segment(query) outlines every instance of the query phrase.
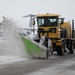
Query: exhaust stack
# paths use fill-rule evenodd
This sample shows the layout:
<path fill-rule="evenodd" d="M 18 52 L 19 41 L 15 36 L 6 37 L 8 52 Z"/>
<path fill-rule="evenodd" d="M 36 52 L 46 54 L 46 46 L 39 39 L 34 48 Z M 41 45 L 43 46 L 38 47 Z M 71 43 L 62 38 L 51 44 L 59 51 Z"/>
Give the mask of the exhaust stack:
<path fill-rule="evenodd" d="M 74 38 L 74 20 L 72 20 L 72 38 Z"/>

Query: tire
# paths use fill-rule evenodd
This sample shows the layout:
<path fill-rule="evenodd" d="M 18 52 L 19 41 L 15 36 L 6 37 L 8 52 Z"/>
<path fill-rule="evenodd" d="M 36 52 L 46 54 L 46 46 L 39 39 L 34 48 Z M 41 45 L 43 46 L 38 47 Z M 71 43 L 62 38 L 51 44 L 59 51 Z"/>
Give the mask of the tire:
<path fill-rule="evenodd" d="M 71 41 L 69 49 L 70 53 L 70 54 L 74 54 L 74 41 Z"/>
<path fill-rule="evenodd" d="M 57 47 L 58 49 L 57 48 L 57 53 L 59 56 L 63 56 L 64 54 L 65 48 L 65 44 L 66 43 L 62 42 L 61 46 Z"/>
<path fill-rule="evenodd" d="M 48 59 L 49 55 L 49 50 L 46 50 L 46 59 Z"/>

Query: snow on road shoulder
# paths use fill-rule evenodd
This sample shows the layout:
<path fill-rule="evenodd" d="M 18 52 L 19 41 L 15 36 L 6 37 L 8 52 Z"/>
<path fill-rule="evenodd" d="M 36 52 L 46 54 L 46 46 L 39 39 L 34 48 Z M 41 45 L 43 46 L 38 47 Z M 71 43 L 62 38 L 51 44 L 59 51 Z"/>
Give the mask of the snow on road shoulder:
<path fill-rule="evenodd" d="M 24 58 L 16 56 L 8 55 L 3 55 L 5 56 L 0 56 L 0 65 L 14 63 L 12 62 L 23 61 L 28 60 L 28 58 Z"/>

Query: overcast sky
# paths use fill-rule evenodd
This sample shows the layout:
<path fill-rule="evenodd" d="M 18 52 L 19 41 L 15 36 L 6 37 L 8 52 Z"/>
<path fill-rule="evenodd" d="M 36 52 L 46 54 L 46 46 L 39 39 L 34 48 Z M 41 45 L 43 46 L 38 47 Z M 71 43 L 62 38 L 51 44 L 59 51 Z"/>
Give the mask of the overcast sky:
<path fill-rule="evenodd" d="M 58 14 L 65 18 L 66 21 L 70 20 L 70 22 L 73 18 L 75 21 L 75 0 L 0 0 L 0 22 L 2 20 L 2 16 L 9 17 L 10 18 L 14 18 L 12 19 L 16 21 L 16 23 L 17 23 L 22 27 L 27 27 L 28 26 L 29 18 L 25 19 L 27 18 L 23 18 L 21 17 L 29 14 L 47 13 L 53 13 Z"/>

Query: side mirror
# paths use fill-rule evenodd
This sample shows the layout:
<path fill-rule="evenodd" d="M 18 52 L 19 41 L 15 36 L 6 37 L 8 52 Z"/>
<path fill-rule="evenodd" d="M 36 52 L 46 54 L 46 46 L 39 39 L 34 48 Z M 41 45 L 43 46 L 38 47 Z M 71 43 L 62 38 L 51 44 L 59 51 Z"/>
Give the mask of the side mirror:
<path fill-rule="evenodd" d="M 32 19 L 32 24 L 35 25 L 35 21 L 36 20 Z"/>
<path fill-rule="evenodd" d="M 60 24 L 60 25 L 64 23 L 64 18 L 59 18 Z"/>
<path fill-rule="evenodd" d="M 65 21 L 61 20 L 61 24 L 65 23 L 63 22 Z"/>

